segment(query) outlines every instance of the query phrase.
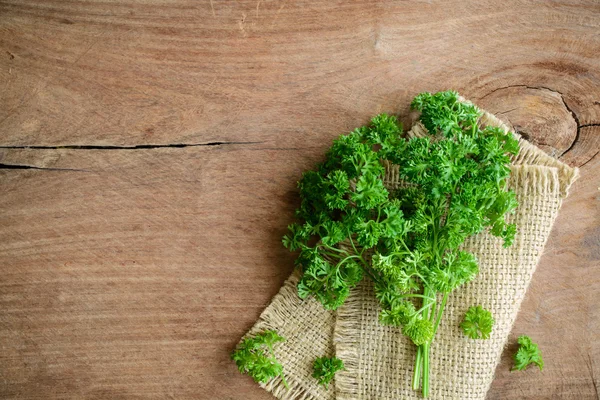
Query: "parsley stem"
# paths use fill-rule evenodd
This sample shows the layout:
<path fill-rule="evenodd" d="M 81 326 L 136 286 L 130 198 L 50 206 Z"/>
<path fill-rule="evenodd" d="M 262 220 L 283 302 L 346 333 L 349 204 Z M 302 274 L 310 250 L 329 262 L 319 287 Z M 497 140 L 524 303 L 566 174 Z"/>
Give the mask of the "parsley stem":
<path fill-rule="evenodd" d="M 336 266 L 337 269 L 339 267 L 348 260 L 354 258 L 361 258 L 360 256 L 356 255 L 349 255 L 340 261 Z"/>
<path fill-rule="evenodd" d="M 344 256 L 339 254 L 328 252 L 330 251 L 321 250 L 320 252 L 323 254 L 340 259 L 340 258 Z"/>
<path fill-rule="evenodd" d="M 425 399 L 428 397 L 429 385 L 429 355 L 430 343 L 428 342 L 423 345 L 423 371 L 422 394 Z"/>
<path fill-rule="evenodd" d="M 407 249 L 406 253 L 405 251 L 390 252 L 389 256 L 401 257 L 407 255 L 412 254 L 405 245 L 404 245 Z M 401 241 L 400 241 L 400 242 L 404 243 Z"/>
<path fill-rule="evenodd" d="M 423 346 L 421 357 L 422 369 L 422 391 L 423 397 L 427 397 L 428 393 L 429 383 L 429 348 L 430 342 L 427 342 L 421 346 Z M 429 298 L 423 300 L 423 307 L 426 308 L 424 312 L 424 319 L 430 319 L 430 311 L 429 307 L 436 302 L 435 297 L 435 291 L 429 287 L 425 287 L 423 294 Z M 431 314 L 433 317 L 433 312 Z"/>
<path fill-rule="evenodd" d="M 434 335 L 436 331 L 437 333 L 437 329 L 440 323 L 443 312 L 449 296 L 449 292 L 445 292 L 443 297 L 436 320 L 434 326 Z"/>
<path fill-rule="evenodd" d="M 425 287 L 423 294 L 423 299 L 424 297 L 423 303 L 423 307 L 428 306 L 431 302 L 436 300 L 431 295 L 432 290 L 428 287 Z M 426 310 L 424 317 L 424 318 L 429 319 L 429 310 Z"/>
<path fill-rule="evenodd" d="M 330 250 L 342 253 L 348 254 L 348 252 L 347 251 L 343 249 L 339 249 L 335 247 L 324 245 L 322 246 L 326 248 L 329 250 Z"/>
<path fill-rule="evenodd" d="M 404 294 L 399 296 L 399 298 L 408 298 L 410 297 L 421 298 L 429 300 L 435 300 L 434 298 L 430 297 L 420 294 L 415 294 L 411 293 L 409 294 Z"/>
<path fill-rule="evenodd" d="M 404 240 L 400 239 L 398 241 L 400 242 L 410 255 L 411 253 L 412 255 L 412 253 L 408 247 L 405 243 Z"/>
<path fill-rule="evenodd" d="M 349 231 L 348 230 L 349 235 L 349 239 L 352 247 L 354 250 L 356 254 L 360 254 L 359 253 L 355 245 L 351 235 Z"/>
<path fill-rule="evenodd" d="M 423 311 L 431 307 L 434 303 L 433 302 L 431 303 L 427 303 L 429 304 L 425 305 L 422 307 L 417 311 L 412 315 L 417 315 L 421 313 Z"/>
<path fill-rule="evenodd" d="M 422 350 L 422 345 L 418 346 L 417 347 L 417 352 L 415 358 L 414 370 L 413 374 L 412 385 L 414 391 L 418 390 L 420 385 L 421 372 Z"/>
<path fill-rule="evenodd" d="M 425 288 L 431 288 L 430 284 L 429 283 L 420 273 L 416 272 L 414 272 L 414 275 L 418 276 L 421 280 Z"/>
<path fill-rule="evenodd" d="M 375 283 L 379 282 L 377 280 L 377 279 L 368 267 L 367 265 L 364 269 L 364 270 L 372 281 Z"/>
<path fill-rule="evenodd" d="M 348 237 L 350 241 L 352 247 L 355 253 L 363 264 L 365 268 L 364 269 L 369 275 L 373 281 L 373 282 L 377 282 L 377 281 L 372 274 L 369 269 L 369 265 L 364 259 L 362 256 L 365 250 L 364 248 L 360 253 L 357 249 L 352 238 L 352 234 L 348 231 L 349 236 Z"/>
<path fill-rule="evenodd" d="M 437 308 L 437 301 L 435 298 L 433 302 L 433 307 L 431 309 L 431 315 L 432 319 L 436 314 Z M 435 334 L 435 329 L 434 331 L 434 336 Z M 436 295 L 435 293 L 434 296 Z"/>

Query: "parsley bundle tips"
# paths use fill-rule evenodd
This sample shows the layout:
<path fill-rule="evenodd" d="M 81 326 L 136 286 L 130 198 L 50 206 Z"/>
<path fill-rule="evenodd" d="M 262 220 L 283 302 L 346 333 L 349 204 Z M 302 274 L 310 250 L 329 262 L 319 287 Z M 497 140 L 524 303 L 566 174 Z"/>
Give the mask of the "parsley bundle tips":
<path fill-rule="evenodd" d="M 510 173 L 510 155 L 519 152 L 518 141 L 509 133 L 495 127 L 483 127 L 478 124 L 482 112 L 472 104 L 460 101 L 457 92 L 447 91 L 434 94 L 422 92 L 413 101 L 411 107 L 421 112 L 420 120 L 429 133 L 423 137 L 403 138 L 401 126 L 395 117 L 384 114 L 376 116 L 371 123 L 335 140 L 324 161 L 315 170 L 305 172 L 298 183 L 302 203 L 296 213 L 299 221 L 291 225 L 282 243 L 291 251 L 299 251 L 296 263 L 302 273 L 297 292 L 302 299 L 312 295 L 328 309 L 336 309 L 344 303 L 350 292 L 365 276 L 373 281 L 376 296 L 381 304 L 380 323 L 400 327 L 417 347 L 412 386 L 427 398 L 429 388 L 429 352 L 450 293 L 474 278 L 478 272 L 477 260 L 473 254 L 460 248 L 467 238 L 486 229 L 510 247 L 517 229 L 504 218 L 518 206 L 514 193 L 505 187 Z M 383 179 L 390 164 L 397 166 L 401 181 L 399 187 L 386 188 Z"/>

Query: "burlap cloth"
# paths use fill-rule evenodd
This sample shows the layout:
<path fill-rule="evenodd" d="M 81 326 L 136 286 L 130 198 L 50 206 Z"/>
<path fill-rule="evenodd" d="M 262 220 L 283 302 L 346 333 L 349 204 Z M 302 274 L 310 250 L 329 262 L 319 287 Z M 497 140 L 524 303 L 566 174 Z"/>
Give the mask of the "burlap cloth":
<path fill-rule="evenodd" d="M 567 196 L 569 187 L 578 176 L 578 171 L 551 157 L 529 142 L 519 138 L 521 151 L 512 161 L 509 187 L 515 190 L 519 208 L 509 219 L 517 224 L 517 234 L 511 247 L 503 249 L 502 240 L 487 233 L 481 233 L 469 239 L 463 247 L 475 254 L 479 262 L 480 272 L 476 279 L 450 295 L 440 327 L 431 347 L 430 380 L 430 399 L 484 399 L 508 336 L 563 199 Z M 378 321 L 379 306 L 368 279 L 352 291 L 345 304 L 336 311 L 327 311 L 315 299 L 300 300 L 295 287 L 299 277 L 295 271 L 261 315 L 248 335 L 267 329 L 275 329 L 288 340 L 276 348 L 276 356 L 283 366 L 289 389 L 277 378 L 262 386 L 279 399 L 420 399 L 421 394 L 412 390 L 411 381 L 415 352 L 415 345 L 396 328 L 383 326 Z M 473 340 L 466 337 L 458 327 L 468 307 L 479 304 L 492 312 L 496 322 L 489 340 Z M 312 365 L 316 357 L 335 355 L 344 361 L 347 370 L 336 373 L 335 383 L 327 389 L 319 385 L 312 376 Z M 389 189 L 400 184 L 396 167 L 387 164 L 384 182 Z M 485 112 L 479 123 L 509 129 L 491 114 Z M 422 136 L 427 130 L 418 122 L 409 132 L 409 136 Z"/>

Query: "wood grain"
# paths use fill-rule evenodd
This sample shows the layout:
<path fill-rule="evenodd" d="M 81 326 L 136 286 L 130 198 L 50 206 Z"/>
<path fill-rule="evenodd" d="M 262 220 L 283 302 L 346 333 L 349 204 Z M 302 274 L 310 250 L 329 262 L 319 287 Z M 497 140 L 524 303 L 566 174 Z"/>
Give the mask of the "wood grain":
<path fill-rule="evenodd" d="M 562 209 L 488 394 L 488 399 L 597 399 L 600 362 L 600 239 L 600 157 L 600 8 L 595 1 L 520 2 L 462 1 L 271 1 L 0 1 L 0 315 L 0 397 L 31 399 L 267 399 L 271 397 L 238 372 L 227 356 L 242 334 L 250 327 L 292 269 L 293 259 L 279 242 L 298 202 L 295 184 L 302 171 L 321 159 L 332 138 L 363 123 L 380 111 L 402 114 L 409 124 L 408 102 L 419 91 L 453 88 L 499 116 L 545 150 L 572 165 L 581 166 L 582 175 Z M 544 350 L 545 370 L 509 373 L 513 341 L 521 333 L 531 334 Z"/>

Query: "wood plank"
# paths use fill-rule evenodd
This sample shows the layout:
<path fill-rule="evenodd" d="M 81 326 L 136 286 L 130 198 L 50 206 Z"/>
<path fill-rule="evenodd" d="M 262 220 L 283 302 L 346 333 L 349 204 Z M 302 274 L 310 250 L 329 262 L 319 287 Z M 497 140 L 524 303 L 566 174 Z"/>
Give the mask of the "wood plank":
<path fill-rule="evenodd" d="M 300 144 L 365 123 L 374 113 L 385 111 L 405 114 L 407 102 L 419 91 L 452 88 L 475 100 L 497 89 L 514 85 L 550 88 L 562 94 L 583 125 L 600 121 L 599 84 L 600 10 L 594 1 L 542 2 L 534 6 L 515 0 L 501 2 L 467 2 L 455 0 L 437 4 L 419 1 L 362 1 L 350 2 L 323 0 L 287 3 L 279 1 L 175 1 L 167 3 L 155 0 L 122 2 L 0 1 L 0 81 L 4 83 L 0 98 L 0 144 L 13 146 L 124 145 L 213 142 L 218 141 L 262 141 Z"/>
<path fill-rule="evenodd" d="M 292 207 L 296 201 L 295 184 L 302 164 L 315 162 L 312 152 L 262 150 L 249 146 L 215 146 L 200 148 L 121 151 L 33 150 L 11 150 L 4 158 L 27 158 L 33 153 L 58 160 L 55 170 L 1 170 L 0 181 L 3 195 L 0 200 L 0 340 L 2 347 L 0 354 L 0 398 L 166 398 L 201 398 L 209 392 L 212 398 L 240 398 L 240 392 L 251 398 L 265 398 L 263 391 L 239 375 L 228 355 L 243 333 L 249 329 L 292 269 L 294 259 L 281 245 L 281 237 L 293 216 Z"/>
<path fill-rule="evenodd" d="M 0 396 L 6 398 L 163 398 L 170 395 L 174 398 L 227 398 L 266 399 L 271 396 L 240 375 L 227 355 L 242 334 L 250 327 L 291 270 L 293 258 L 279 243 L 298 200 L 294 185 L 301 172 L 321 157 L 312 149 L 272 150 L 256 144 L 211 146 L 177 149 L 121 150 L 4 150 L 5 161 L 24 160 L 43 169 L 44 160 L 55 160 L 51 170 L 2 170 L 0 180 L 3 195 L 0 201 L 0 299 L 1 375 Z M 597 193 L 597 181 L 592 174 L 600 163 L 597 158 L 583 169 L 583 177 L 566 201 L 513 332 L 515 336 L 526 332 L 538 340 L 547 362 L 544 372 L 509 373 L 512 346 L 505 351 L 489 399 L 593 398 L 599 348 L 597 303 L 600 286 L 598 275 L 598 211 L 593 200 Z"/>

